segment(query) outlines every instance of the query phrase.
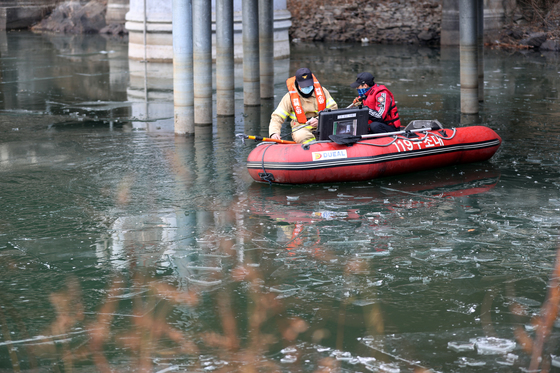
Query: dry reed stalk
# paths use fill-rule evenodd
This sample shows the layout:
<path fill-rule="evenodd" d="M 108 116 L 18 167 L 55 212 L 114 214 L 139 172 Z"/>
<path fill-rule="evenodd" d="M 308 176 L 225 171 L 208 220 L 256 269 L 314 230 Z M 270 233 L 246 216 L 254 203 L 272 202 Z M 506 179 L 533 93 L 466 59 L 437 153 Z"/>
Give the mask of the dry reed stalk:
<path fill-rule="evenodd" d="M 548 287 L 548 291 L 546 299 L 541 309 L 541 312 L 539 317 L 535 319 L 536 333 L 535 339 L 533 346 L 529 371 L 535 371 L 539 367 L 542 357 L 543 349 L 558 316 L 560 297 L 560 248 L 557 252 L 555 267 Z"/>
<path fill-rule="evenodd" d="M 103 353 L 103 346 L 105 342 L 109 340 L 110 334 L 110 324 L 113 318 L 114 313 L 118 306 L 118 297 L 122 292 L 122 281 L 119 279 L 114 279 L 107 294 L 106 300 L 97 314 L 97 320 L 88 326 L 88 331 L 90 339 L 89 346 L 93 359 L 95 365 L 98 370 L 103 373 L 110 373 L 112 370 L 108 361 Z"/>
<path fill-rule="evenodd" d="M 135 181 L 135 175 L 129 174 L 122 178 L 117 187 L 116 201 L 118 205 L 122 206 L 128 204 L 130 200 L 130 195 L 131 189 Z"/>
<path fill-rule="evenodd" d="M 8 346 L 8 351 L 10 359 L 14 372 L 19 372 L 21 371 L 18 358 L 16 353 L 16 349 L 12 345 L 11 343 L 8 343 L 7 348 Z M 5 340 L 7 342 L 11 342 L 10 334 L 10 330 L 8 328 L 7 320 L 5 316 L 4 312 L 0 306 L 0 321 L 2 324 L 2 333 Z"/>

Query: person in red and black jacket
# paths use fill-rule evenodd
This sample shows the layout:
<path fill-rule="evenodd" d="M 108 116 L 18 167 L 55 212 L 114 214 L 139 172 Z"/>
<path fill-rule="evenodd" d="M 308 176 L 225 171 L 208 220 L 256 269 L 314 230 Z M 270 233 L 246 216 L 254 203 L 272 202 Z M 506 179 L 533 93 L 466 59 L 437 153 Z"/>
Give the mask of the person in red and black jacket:
<path fill-rule="evenodd" d="M 378 84 L 374 82 L 374 78 L 372 74 L 367 72 L 362 72 L 357 75 L 357 79 L 350 86 L 357 89 L 359 96 L 353 100 L 353 105 L 359 105 L 361 101 L 363 105 L 369 108 L 369 133 L 382 133 L 398 131 L 401 125 L 398 112 L 393 94 L 383 85 Z"/>

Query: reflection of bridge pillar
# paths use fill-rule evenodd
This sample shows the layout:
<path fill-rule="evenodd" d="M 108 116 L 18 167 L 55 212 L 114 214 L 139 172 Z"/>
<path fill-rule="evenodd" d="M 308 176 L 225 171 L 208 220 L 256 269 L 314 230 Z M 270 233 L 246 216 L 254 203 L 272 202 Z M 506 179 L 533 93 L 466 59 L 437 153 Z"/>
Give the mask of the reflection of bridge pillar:
<path fill-rule="evenodd" d="M 267 137 L 271 134 L 268 133 L 269 125 L 271 117 L 271 113 L 275 110 L 274 101 L 273 99 L 263 99 L 261 102 L 261 112 L 260 117 L 261 115 L 260 124 L 260 136 Z"/>
<path fill-rule="evenodd" d="M 147 64 L 133 60 L 128 60 L 129 64 L 130 78 L 127 94 L 128 100 L 132 103 L 131 110 L 132 117 L 139 120 L 131 122 L 134 130 L 145 130 L 151 132 L 173 132 L 174 119 L 173 118 L 173 68 L 172 64 L 151 62 Z"/>
<path fill-rule="evenodd" d="M 129 80 L 129 65 L 126 50 L 120 47 L 120 42 L 111 38 L 107 38 L 106 50 L 116 51 L 108 56 L 110 73 L 110 80 L 111 92 L 126 92 Z"/>
<path fill-rule="evenodd" d="M 194 163 L 195 180 L 194 185 L 194 189 L 200 191 L 206 191 L 207 195 L 213 195 L 213 181 L 215 170 L 213 159 L 213 153 L 214 155 L 212 128 L 211 126 L 195 126 L 194 143 L 195 152 Z M 207 208 L 209 207 L 201 208 L 196 211 L 197 227 L 197 235 L 200 237 L 204 235 L 207 230 L 214 226 L 214 213 L 215 207 Z"/>
<path fill-rule="evenodd" d="M 217 146 L 215 151 L 216 165 L 216 180 L 214 184 L 219 196 L 219 202 L 222 206 L 221 212 L 229 213 L 231 209 L 232 199 L 235 194 L 235 181 L 233 177 L 235 173 L 234 168 L 236 163 L 227 161 L 234 152 L 234 145 L 236 144 L 235 131 L 235 116 L 217 116 L 217 133 L 216 138 Z"/>
<path fill-rule="evenodd" d="M 260 133 L 261 117 L 261 106 L 244 106 L 244 128 L 245 134 L 249 134 L 252 135 Z"/>
<path fill-rule="evenodd" d="M 162 61 L 171 62 L 173 56 L 172 37 L 172 0 L 146 0 L 147 27 L 146 48 L 147 59 L 151 61 Z M 144 26 L 144 0 L 130 0 L 130 9 L 126 16 L 126 27 L 129 32 L 129 58 L 142 60 L 144 56 L 143 36 Z M 286 7 L 286 0 L 274 0 L 274 58 L 289 57 L 289 43 L 288 30 L 291 25 L 291 16 Z M 243 55 L 242 40 L 242 0 L 234 0 L 234 56 L 236 60 L 241 60 Z M 212 29 L 215 30 L 215 0 L 212 0 L 212 10 L 213 14 Z M 213 58 L 215 58 L 215 48 L 213 48 Z M 214 32 L 211 37 L 215 38 Z"/>
<path fill-rule="evenodd" d="M 204 190 L 209 191 L 213 184 L 214 165 L 212 156 L 214 152 L 213 145 L 213 141 L 212 126 L 195 126 L 194 142 L 195 150 L 195 172 L 196 176 L 195 183 L 195 188 L 199 190 Z"/>

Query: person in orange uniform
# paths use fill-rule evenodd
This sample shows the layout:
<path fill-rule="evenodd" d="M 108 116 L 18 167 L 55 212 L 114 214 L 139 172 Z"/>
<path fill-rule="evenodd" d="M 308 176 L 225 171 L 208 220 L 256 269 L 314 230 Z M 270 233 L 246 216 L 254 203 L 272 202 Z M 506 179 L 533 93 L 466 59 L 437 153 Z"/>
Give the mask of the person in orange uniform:
<path fill-rule="evenodd" d="M 338 109 L 337 103 L 336 103 L 326 88 L 322 87 L 317 79 L 308 68 L 301 68 L 296 71 L 296 75 L 286 80 L 288 91 L 272 114 L 269 126 L 269 138 L 280 140 L 281 128 L 285 120 L 290 117 L 291 121 L 292 137 L 295 142 L 300 143 L 306 143 L 315 140 L 315 135 L 311 132 L 317 128 L 318 121 L 317 117 L 319 112 L 326 109 Z"/>
<path fill-rule="evenodd" d="M 401 125 L 398 112 L 393 94 L 383 85 L 378 84 L 374 82 L 374 78 L 372 74 L 367 72 L 362 72 L 357 75 L 357 79 L 350 86 L 358 91 L 359 96 L 353 100 L 353 104 L 358 105 L 361 101 L 369 110 L 369 133 L 384 133 L 398 131 Z"/>

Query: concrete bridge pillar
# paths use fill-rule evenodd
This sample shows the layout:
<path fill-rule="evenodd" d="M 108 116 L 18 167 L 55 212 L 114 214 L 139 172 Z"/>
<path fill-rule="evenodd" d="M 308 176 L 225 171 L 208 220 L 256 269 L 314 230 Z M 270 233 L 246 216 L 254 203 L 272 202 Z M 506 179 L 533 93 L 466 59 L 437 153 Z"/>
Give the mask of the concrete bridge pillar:
<path fill-rule="evenodd" d="M 483 14 L 484 42 L 491 41 L 500 30 L 504 23 L 505 15 L 511 11 L 509 2 L 501 0 L 483 0 L 484 7 Z M 459 31 L 459 0 L 443 0 L 442 7 L 441 46 L 458 46 L 460 38 Z"/>
<path fill-rule="evenodd" d="M 129 0 L 107 0 L 107 7 L 105 19 L 107 24 L 124 24 L 125 22 L 126 13 L 129 11 Z"/>

